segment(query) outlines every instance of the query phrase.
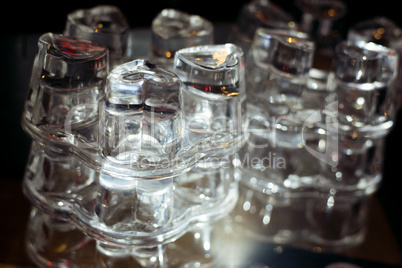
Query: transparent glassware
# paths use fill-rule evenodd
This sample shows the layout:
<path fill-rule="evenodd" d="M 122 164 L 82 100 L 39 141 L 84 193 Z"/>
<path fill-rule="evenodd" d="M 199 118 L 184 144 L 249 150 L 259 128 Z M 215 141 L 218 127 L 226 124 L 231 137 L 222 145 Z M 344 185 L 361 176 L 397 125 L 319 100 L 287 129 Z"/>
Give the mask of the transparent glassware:
<path fill-rule="evenodd" d="M 328 78 L 328 89 L 334 93 L 328 101 L 338 102 L 338 113 L 337 117 L 341 128 L 347 130 L 353 129 L 358 132 L 365 132 L 369 136 L 377 136 L 387 134 L 394 123 L 396 106 L 396 95 L 395 84 L 398 68 L 398 56 L 395 50 L 379 45 L 362 41 L 355 42 L 345 41 L 338 44 L 336 51 L 336 57 L 331 71 Z"/>
<path fill-rule="evenodd" d="M 241 47 L 246 54 L 253 39 L 256 30 L 261 27 L 269 29 L 277 29 L 294 30 L 298 28 L 298 25 L 294 18 L 287 12 L 268 0 L 253 0 L 243 6 L 237 18 L 237 20 L 231 31 L 228 41 Z"/>
<path fill-rule="evenodd" d="M 370 196 L 353 195 L 332 191 L 328 192 L 311 189 L 303 192 L 290 190 L 283 191 L 283 189 L 272 187 L 270 191 L 264 192 L 256 191 L 251 187 L 241 182 L 239 186 L 239 200 L 231 215 L 235 220 L 236 225 L 241 226 L 243 232 L 257 240 L 266 242 L 305 248 L 311 250 L 319 246 L 323 252 L 335 252 L 344 251 L 354 247 L 363 242 L 369 224 L 368 217 L 371 200 Z"/>
<path fill-rule="evenodd" d="M 232 216 L 255 238 L 274 243 L 280 243 L 306 247 L 319 246 L 326 250 L 342 250 L 362 242 L 367 226 L 368 203 L 371 195 L 377 190 L 381 180 L 383 134 L 344 125 L 340 119 L 342 108 L 346 116 L 354 116 L 343 108 L 352 103 L 345 101 L 341 107 L 334 88 L 330 86 L 332 75 L 313 68 L 314 43 L 309 40 L 306 34 L 293 31 L 273 30 L 261 28 L 257 30 L 246 60 L 247 82 L 247 123 L 245 129 L 245 145 L 235 154 L 234 163 L 236 168 L 235 177 L 239 179 L 239 200 Z M 388 81 L 384 76 L 378 74 L 378 70 L 395 70 L 394 57 L 383 56 L 384 65 L 378 61 L 369 66 L 380 68 L 370 72 L 369 78 L 380 77 Z M 334 66 L 339 66 L 339 75 L 346 77 L 348 64 L 342 63 Z M 358 57 L 361 52 L 357 49 L 352 52 L 342 48 L 340 52 Z M 364 52 L 365 59 L 370 58 L 371 52 Z M 357 72 L 364 64 L 355 64 Z M 362 88 L 367 89 L 370 84 L 366 83 Z M 346 97 L 342 92 L 340 98 Z M 359 75 L 365 76 L 362 70 Z"/>
<path fill-rule="evenodd" d="M 306 86 L 312 64 L 315 47 L 314 43 L 308 40 L 307 35 L 300 32 L 259 28 L 255 33 L 252 45 L 246 59 L 246 72 L 248 99 L 251 103 L 272 115 L 285 115 L 290 113 L 295 110 L 303 109 L 302 104 L 302 98 L 304 91 L 312 89 Z"/>
<path fill-rule="evenodd" d="M 135 60 L 119 66 L 112 71 L 107 78 L 104 97 L 99 102 L 99 134 L 97 138 L 99 159 L 92 159 L 90 154 L 82 155 L 75 154 L 75 143 L 65 144 L 68 150 L 59 151 L 57 146 L 52 144 L 39 145 L 34 143 L 25 178 L 25 187 L 28 198 L 38 207 L 50 214 L 72 222 L 90 236 L 102 241 L 121 246 L 145 245 L 150 247 L 160 243 L 167 243 L 183 235 L 189 226 L 200 221 L 212 220 L 227 214 L 237 200 L 237 188 L 232 176 L 224 172 L 232 172 L 233 168 L 228 167 L 216 179 L 223 182 L 218 195 L 195 201 L 190 195 L 184 196 L 178 187 L 177 175 L 187 171 L 205 154 L 201 151 L 199 156 L 193 150 L 198 148 L 198 142 L 191 144 L 183 142 L 184 138 L 185 122 L 182 117 L 184 109 L 182 105 L 182 83 L 176 74 L 159 68 L 146 60 Z M 216 191 L 215 184 L 204 185 L 204 193 Z M 190 147 L 183 153 L 182 147 Z M 91 160 L 97 163 L 88 166 Z M 222 157 L 226 151 L 220 152 Z"/>
<path fill-rule="evenodd" d="M 162 176 L 158 178 L 154 171 L 173 160 L 181 147 L 183 134 L 182 120 L 181 82 L 175 74 L 168 72 L 145 60 L 135 60 L 119 66 L 112 71 L 108 77 L 104 99 L 101 103 L 101 110 L 99 124 L 100 133 L 99 142 L 102 153 L 105 158 L 100 172 L 98 190 L 99 194 L 95 201 L 95 208 L 85 216 L 95 218 L 98 223 L 93 226 L 87 227 L 96 231 L 103 228 L 120 238 L 127 232 L 136 233 L 149 233 L 165 226 L 171 222 L 174 205 L 173 200 L 173 177 Z M 133 165 L 135 170 L 144 170 L 145 179 L 138 177 L 133 170 Z"/>
<path fill-rule="evenodd" d="M 31 79 L 22 117 L 22 127 L 29 135 L 42 144 L 51 146 L 63 153 L 71 152 L 71 145 L 75 145 L 76 151 L 91 155 L 96 152 L 98 134 L 98 103 L 103 96 L 106 77 L 108 72 L 108 49 L 101 46 L 56 34 L 46 33 L 39 38 L 38 45 L 38 52 L 34 61 Z"/>
<path fill-rule="evenodd" d="M 95 7 L 87 9 L 80 9 L 68 14 L 65 28 L 64 35 L 73 37 L 82 40 L 90 41 L 106 47 L 109 49 L 110 60 L 111 68 L 123 63 L 126 59 L 127 48 L 128 44 L 129 25 L 124 15 L 117 7 L 108 5 L 100 5 Z"/>
<path fill-rule="evenodd" d="M 41 267 L 103 267 L 107 268 L 118 267 L 168 267 L 225 266 L 228 262 L 225 255 L 222 251 L 222 244 L 221 240 L 224 226 L 231 225 L 225 218 L 215 222 L 201 222 L 187 229 L 184 235 L 176 240 L 169 243 L 162 243 L 144 247 L 130 246 L 121 247 L 90 238 L 78 229 L 73 222 L 60 220 L 33 207 L 26 230 L 26 238 L 25 243 L 29 257 L 33 263 Z"/>
<path fill-rule="evenodd" d="M 346 6 L 344 2 L 340 0 L 327 0 L 323 1 L 311 0 L 298 0 L 297 4 L 302 11 L 303 12 L 302 16 L 301 29 L 305 32 L 309 34 L 318 39 L 317 42 L 321 38 L 330 37 L 334 21 L 338 20 L 344 16 L 346 11 Z M 317 23 L 318 27 L 313 24 Z"/>
<path fill-rule="evenodd" d="M 331 163 L 320 161 L 320 173 L 317 183 L 317 188 L 330 190 L 334 189 L 339 192 L 346 192 L 350 195 L 361 196 L 367 196 L 373 193 L 377 190 L 382 179 L 383 155 L 383 146 L 384 140 L 383 136 L 371 138 L 365 133 L 361 133 L 356 131 L 344 131 L 339 127 L 336 132 L 327 131 L 326 135 L 333 136 L 337 135 L 338 141 L 336 146 L 323 146 L 327 141 L 320 141 L 322 147 L 325 147 L 326 153 L 330 154 L 336 161 Z M 322 151 L 323 148 L 317 147 L 317 152 Z"/>
<path fill-rule="evenodd" d="M 25 242 L 28 255 L 33 262 L 40 267 L 88 267 L 94 267 L 95 259 L 96 242 L 81 231 L 71 222 L 59 219 L 41 211 L 40 209 L 32 208 L 26 232 L 26 240 Z"/>
<path fill-rule="evenodd" d="M 160 245 L 153 247 L 133 247 L 129 248 L 117 247 L 111 247 L 106 244 L 97 243 L 97 248 L 96 267 L 182 267 L 225 266 L 226 262 L 218 262 L 217 257 L 219 253 L 219 248 L 216 242 L 216 229 L 220 228 L 220 222 L 215 223 L 201 223 L 191 228 L 180 238 L 172 242 L 165 245 Z"/>
<path fill-rule="evenodd" d="M 324 103 L 319 103 L 315 105 L 306 102 L 306 95 L 314 90 L 307 86 L 308 76 L 312 66 L 312 59 L 315 47 L 313 43 L 307 39 L 306 34 L 299 32 L 259 28 L 256 32 L 252 45 L 247 56 L 247 108 L 248 116 L 245 131 L 246 140 L 244 146 L 239 150 L 237 162 L 243 173 L 242 180 L 246 181 L 254 178 L 257 190 L 266 189 L 270 183 L 278 183 L 282 185 L 288 183 L 301 186 L 311 181 L 310 177 L 317 174 L 317 161 L 306 149 L 306 135 L 315 137 L 314 128 L 306 127 L 305 121 L 316 111 L 323 108 Z"/>
<path fill-rule="evenodd" d="M 183 48 L 204 45 L 209 45 L 213 44 L 214 32 L 213 33 L 214 28 L 211 22 L 197 15 L 192 15 L 173 9 L 164 9 L 153 19 L 151 28 L 152 32 L 152 36 L 150 56 L 152 61 L 164 68 L 168 70 L 173 70 L 173 61 L 176 51 Z"/>
<path fill-rule="evenodd" d="M 385 17 L 375 17 L 375 18 L 358 23 L 350 28 L 347 34 L 347 40 L 354 42 L 363 41 L 376 43 L 390 48 L 395 50 L 398 54 L 399 58 L 399 62 L 401 62 L 402 48 L 402 29 L 389 19 Z M 398 107 L 402 102 L 402 68 L 399 63 L 398 74 L 396 81 L 396 86 Z"/>
<path fill-rule="evenodd" d="M 334 122 L 335 116 L 331 114 L 331 124 L 321 128 L 319 122 L 311 129 L 305 128 L 293 133 L 288 128 L 284 133 L 261 124 L 261 115 L 254 118 L 248 141 L 238 154 L 236 177 L 239 177 L 239 199 L 235 210 L 231 213 L 252 237 L 272 243 L 278 243 L 311 248 L 318 246 L 325 251 L 342 251 L 360 244 L 364 239 L 368 224 L 369 205 L 372 194 L 376 192 L 382 180 L 383 152 L 383 137 L 369 138 L 363 133 L 352 131 L 345 132 Z M 290 137 L 298 137 L 300 147 L 291 147 Z M 316 114 L 329 112 L 325 110 L 318 110 Z"/>
<path fill-rule="evenodd" d="M 206 140 L 206 148 L 211 151 L 210 156 L 223 156 L 228 155 L 239 149 L 242 143 L 243 135 L 243 125 L 245 121 L 245 102 L 244 59 L 242 50 L 238 47 L 232 44 L 200 46 L 182 49 L 176 52 L 174 70 L 183 83 L 183 91 L 184 117 L 186 122 L 185 129 L 186 134 L 185 139 L 187 143 L 195 143 L 199 140 Z"/>
<path fill-rule="evenodd" d="M 337 27 L 336 23 L 345 15 L 347 7 L 343 0 L 298 0 L 296 3 L 302 12 L 300 27 L 302 31 L 310 35 L 310 37 L 315 43 L 317 47 L 315 53 L 314 66 L 315 68 L 328 70 L 331 65 L 331 60 L 333 57 L 333 48 L 340 40 L 342 34 L 340 27 Z"/>
<path fill-rule="evenodd" d="M 100 145 L 107 160 L 115 164 L 127 165 L 140 163 L 151 166 L 153 162 L 159 163 L 174 159 L 181 147 L 183 138 L 182 99 L 181 81 L 175 74 L 164 70 L 145 60 L 136 60 L 121 65 L 113 70 L 108 77 L 105 93 L 105 100 L 101 103 L 100 128 Z"/>
<path fill-rule="evenodd" d="M 73 209 L 72 204 L 75 198 L 79 196 L 81 191 L 89 187 L 93 186 L 94 182 L 98 179 L 99 173 L 95 170 L 86 165 L 77 157 L 70 153 L 60 152 L 49 146 L 44 146 L 33 140 L 24 176 L 24 193 L 36 207 L 40 207 L 42 211 L 53 216 L 68 220 L 73 213 Z"/>

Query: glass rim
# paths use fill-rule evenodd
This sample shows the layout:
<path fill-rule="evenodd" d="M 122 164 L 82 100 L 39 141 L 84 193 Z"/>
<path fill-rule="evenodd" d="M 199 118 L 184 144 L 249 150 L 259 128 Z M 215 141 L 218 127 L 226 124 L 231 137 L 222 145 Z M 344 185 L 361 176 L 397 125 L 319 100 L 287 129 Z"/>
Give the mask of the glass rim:
<path fill-rule="evenodd" d="M 271 39 L 273 38 L 280 42 L 285 43 L 285 45 L 294 47 L 298 49 L 302 49 L 308 51 L 314 51 L 316 46 L 314 42 L 308 38 L 311 37 L 306 33 L 301 31 L 288 29 L 270 29 L 263 27 L 259 27 L 256 31 L 254 37 L 254 41 L 259 37 L 266 39 Z"/>
<path fill-rule="evenodd" d="M 350 58 L 356 60 L 366 61 L 374 58 L 383 57 L 393 58 L 398 59 L 398 55 L 395 49 L 390 48 L 373 42 L 369 42 L 361 40 L 355 41 L 348 40 L 344 40 L 336 45 L 336 53 L 338 58 Z M 360 49 L 362 53 L 347 53 L 348 48 L 356 49 Z M 367 57 L 371 55 L 373 57 Z"/>
<path fill-rule="evenodd" d="M 243 50 L 238 46 L 232 43 L 227 43 L 225 44 L 220 44 L 204 45 L 189 47 L 178 50 L 175 54 L 175 63 L 179 59 L 187 64 L 191 64 L 195 63 L 189 60 L 182 54 L 199 52 L 205 55 L 211 54 L 211 56 L 220 51 L 226 51 L 225 59 L 222 63 L 215 66 L 207 66 L 202 64 L 198 64 L 199 67 L 208 70 L 219 70 L 223 68 L 231 68 L 235 67 L 240 64 L 240 60 L 244 54 Z M 233 64 L 229 63 L 235 58 L 238 59 Z M 219 55 L 216 56 L 219 57 Z"/>
<path fill-rule="evenodd" d="M 95 60 L 98 60 L 103 57 L 106 57 L 109 51 L 107 47 L 103 46 L 88 40 L 83 40 L 57 33 L 48 32 L 43 34 L 39 37 L 38 44 L 41 44 L 48 49 L 51 46 L 58 50 L 60 53 L 60 55 L 49 54 L 53 57 L 66 60 L 69 64 L 74 62 L 79 63 Z M 84 44 L 96 47 L 99 49 L 97 51 L 93 51 L 79 55 L 72 55 L 63 51 L 57 43 L 56 39 L 60 38 L 65 39 L 66 41 L 70 40 L 78 43 L 79 44 Z"/>

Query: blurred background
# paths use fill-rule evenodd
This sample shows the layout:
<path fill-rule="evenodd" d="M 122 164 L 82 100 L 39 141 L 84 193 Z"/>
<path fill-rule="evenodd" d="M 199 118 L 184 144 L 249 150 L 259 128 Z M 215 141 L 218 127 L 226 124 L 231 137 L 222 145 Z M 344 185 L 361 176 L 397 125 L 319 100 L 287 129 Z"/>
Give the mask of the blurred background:
<path fill-rule="evenodd" d="M 8 33 L 59 32 L 63 31 L 67 14 L 79 8 L 88 8 L 103 4 L 115 5 L 119 7 L 128 20 L 132 28 L 143 27 L 149 27 L 153 18 L 164 8 L 175 8 L 191 14 L 197 14 L 215 23 L 233 23 L 236 19 L 242 6 L 250 1 L 243 0 L 232 1 L 212 0 L 191 1 L 185 0 L 160 0 L 138 1 L 128 1 L 116 0 L 111 2 L 103 1 L 83 1 L 73 0 L 71 1 L 27 1 L 23 4 L 18 1 L 7 1 L 7 8 L 3 8 L 4 13 L 1 19 L 2 31 Z M 345 1 L 348 9 L 345 17 L 343 18 L 342 23 L 345 28 L 359 21 L 372 18 L 375 16 L 386 16 L 395 22 L 402 21 L 399 10 L 398 1 L 390 0 L 373 1 L 357 0 Z M 295 0 L 273 0 L 271 2 L 279 6 L 299 20 L 301 12 L 295 5 Z M 8 9 L 11 14 L 6 14 Z"/>

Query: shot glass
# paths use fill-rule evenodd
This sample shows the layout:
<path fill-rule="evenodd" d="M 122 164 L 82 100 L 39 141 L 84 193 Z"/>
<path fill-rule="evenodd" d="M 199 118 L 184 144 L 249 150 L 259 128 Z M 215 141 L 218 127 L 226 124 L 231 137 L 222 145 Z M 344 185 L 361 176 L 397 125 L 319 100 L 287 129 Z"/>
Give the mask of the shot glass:
<path fill-rule="evenodd" d="M 73 38 L 51 33 L 46 33 L 39 38 L 38 45 L 38 52 L 35 59 L 28 92 L 23 113 L 22 125 L 25 131 L 34 139 L 48 145 L 55 146 L 64 151 L 68 150 L 71 145 L 75 146 L 80 145 L 81 148 L 91 148 L 96 147 L 97 136 L 98 104 L 104 93 L 104 87 L 108 69 L 108 49 L 89 42 L 80 41 Z"/>
<path fill-rule="evenodd" d="M 149 233 L 162 228 L 172 220 L 173 204 L 173 176 L 159 176 L 155 174 L 156 170 L 163 168 L 169 169 L 169 163 L 174 160 L 181 147 L 183 134 L 182 128 L 182 110 L 181 81 L 175 74 L 160 68 L 145 60 L 135 60 L 116 67 L 108 76 L 104 100 L 101 104 L 102 109 L 99 120 L 100 136 L 100 145 L 104 159 L 99 180 L 99 191 L 95 211 L 100 223 L 108 228 L 111 238 L 114 234 L 121 236 L 128 232 L 136 234 Z M 139 177 L 138 172 L 146 170 Z M 132 235 L 137 238 L 141 236 Z"/>
<path fill-rule="evenodd" d="M 307 90 L 306 82 L 311 68 L 315 46 L 313 42 L 309 41 L 306 34 L 294 31 L 274 30 L 259 28 L 256 32 L 251 48 L 246 58 L 246 62 L 248 101 L 273 115 L 284 115 L 288 114 L 295 109 L 301 109 L 304 107 L 300 107 L 303 91 Z"/>
<path fill-rule="evenodd" d="M 393 21 L 385 17 L 377 17 L 372 19 L 358 23 L 350 28 L 347 34 L 347 40 L 355 42 L 362 41 L 371 42 L 388 47 L 395 50 L 398 54 L 399 62 L 401 61 L 402 53 L 402 47 L 401 43 L 402 39 L 402 29 L 396 25 Z M 396 84 L 397 104 L 400 108 L 402 101 L 402 67 L 400 64 L 398 70 L 398 75 L 396 79 Z"/>
<path fill-rule="evenodd" d="M 174 71 L 183 82 L 183 95 L 185 126 L 185 142 L 189 144 L 195 144 L 205 142 L 202 150 L 216 151 L 212 156 L 225 156 L 239 149 L 242 142 L 243 125 L 245 121 L 245 101 L 246 95 L 244 81 L 244 61 L 242 49 L 232 44 L 225 44 L 219 45 L 200 46 L 182 49 L 176 52 L 174 63 Z"/>
<path fill-rule="evenodd" d="M 396 96 L 395 84 L 398 68 L 398 56 L 395 50 L 379 45 L 373 43 L 344 41 L 338 44 L 336 48 L 336 55 L 332 70 L 328 77 L 328 89 L 334 93 L 329 100 L 338 103 L 338 119 L 340 126 L 345 129 L 354 129 L 358 132 L 364 132 L 377 136 L 387 134 L 394 123 L 396 107 Z"/>
<path fill-rule="evenodd" d="M 151 56 L 151 60 L 169 70 L 173 70 L 173 61 L 176 51 L 183 48 L 196 46 L 213 44 L 213 26 L 211 22 L 197 15 L 192 15 L 173 9 L 164 9 L 156 16 L 152 22 L 152 33 Z"/>
<path fill-rule="evenodd" d="M 267 0 L 251 0 L 249 3 L 243 6 L 235 24 L 232 28 L 228 41 L 237 45 L 243 49 L 246 54 L 252 42 L 256 30 L 261 27 L 269 29 L 275 29 L 294 30 L 298 28 L 298 25 L 295 19 L 287 12 L 271 2 Z"/>
<path fill-rule="evenodd" d="M 123 63 L 126 59 L 125 59 L 128 43 L 129 25 L 123 13 L 115 6 L 102 5 L 87 9 L 80 9 L 68 14 L 64 34 L 82 40 L 90 41 L 106 47 L 109 49 L 111 68 Z"/>
<path fill-rule="evenodd" d="M 181 81 L 175 74 L 160 68 L 145 60 L 135 60 L 119 66 L 112 71 L 108 77 L 105 93 L 105 99 L 101 102 L 102 111 L 99 118 L 100 138 L 100 144 L 104 155 L 108 160 L 117 164 L 134 164 L 141 168 L 141 163 L 145 165 L 160 161 L 174 159 L 181 147 L 183 134 L 182 123 L 182 98 Z"/>

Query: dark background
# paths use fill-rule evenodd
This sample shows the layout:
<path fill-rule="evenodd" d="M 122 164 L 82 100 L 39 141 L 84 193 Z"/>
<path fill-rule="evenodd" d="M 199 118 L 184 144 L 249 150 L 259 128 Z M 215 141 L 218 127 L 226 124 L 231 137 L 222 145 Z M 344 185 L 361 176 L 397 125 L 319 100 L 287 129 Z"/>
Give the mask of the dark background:
<path fill-rule="evenodd" d="M 21 130 L 20 121 L 25 92 L 28 85 L 32 61 L 30 57 L 24 56 L 24 49 L 20 47 L 10 47 L 18 40 L 25 40 L 24 36 L 51 32 L 60 33 L 64 30 L 66 15 L 79 8 L 89 8 L 102 4 L 109 4 L 119 7 L 128 20 L 131 28 L 146 28 L 150 26 L 153 18 L 164 8 L 174 8 L 192 14 L 198 14 L 216 24 L 234 24 L 242 6 L 249 1 L 187 0 L 175 0 L 155 1 L 149 0 L 137 1 L 133 0 L 129 1 L 98 2 L 84 1 L 28 1 L 23 2 L 13 0 L 3 4 L 0 22 L 1 27 L 0 46 L 1 51 L 0 78 L 1 83 L 0 112 L 1 127 L 0 132 L 0 137 L 3 144 L 0 148 L 1 152 L 0 156 L 1 178 L 22 179 L 29 148 L 30 140 Z M 384 154 L 384 179 L 378 193 L 380 200 L 401 248 L 402 248 L 402 222 L 401 218 L 402 210 L 401 191 L 402 145 L 401 141 L 402 133 L 401 112 L 397 118 L 397 122 L 394 128 L 387 138 Z M 370 1 L 354 0 L 352 1 L 345 1 L 347 5 L 347 13 L 338 26 L 343 37 L 346 33 L 348 28 L 358 22 L 378 16 L 385 16 L 394 21 L 397 25 L 402 26 L 402 13 L 399 6 L 402 2 L 391 0 Z M 292 0 L 277 0 L 272 2 L 278 5 L 291 14 L 299 21 L 301 13 Z M 21 62 L 14 64 L 15 53 L 19 51 L 24 68 L 16 70 L 14 66 L 21 66 Z M 28 43 L 23 41 L 18 43 L 21 46 L 36 46 L 36 43 Z"/>
<path fill-rule="evenodd" d="M 90 8 L 102 4 L 114 5 L 119 7 L 128 20 L 131 28 L 142 27 L 149 27 L 156 14 L 164 8 L 174 8 L 192 14 L 198 14 L 215 23 L 231 23 L 235 21 L 241 7 L 250 1 L 242 0 L 238 1 L 206 0 L 139 0 L 91 1 L 86 0 L 80 1 L 75 0 L 69 1 L 62 1 L 58 0 L 46 1 L 27 1 L 23 2 L 12 0 L 2 7 L 1 25 L 2 32 L 12 33 L 53 32 L 59 32 L 63 31 L 67 14 L 79 8 Z M 399 5 L 401 1 L 389 0 L 368 1 L 362 0 L 345 0 L 348 10 L 343 20 L 345 28 L 359 21 L 372 18 L 375 16 L 386 16 L 397 23 L 402 21 L 400 9 Z M 297 21 L 300 17 L 300 11 L 295 4 L 295 0 L 273 0 L 271 2 L 281 7 L 288 12 L 293 14 Z"/>

